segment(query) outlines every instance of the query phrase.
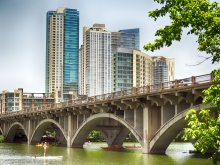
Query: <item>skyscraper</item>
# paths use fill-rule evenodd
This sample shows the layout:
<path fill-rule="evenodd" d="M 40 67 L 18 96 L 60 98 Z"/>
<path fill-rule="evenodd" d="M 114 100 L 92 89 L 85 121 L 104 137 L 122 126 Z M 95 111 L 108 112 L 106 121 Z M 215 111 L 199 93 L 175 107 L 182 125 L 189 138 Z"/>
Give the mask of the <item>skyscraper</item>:
<path fill-rule="evenodd" d="M 80 89 L 80 94 L 85 94 L 89 96 L 99 95 L 99 94 L 112 92 L 111 91 L 111 77 L 110 79 L 111 73 L 111 32 L 107 32 L 104 24 L 94 24 L 93 27 L 84 27 L 83 30 L 83 45 L 81 46 L 80 53 Z"/>
<path fill-rule="evenodd" d="M 60 7 L 55 11 L 51 11 L 47 12 L 47 18 L 46 41 L 46 81 L 45 79 L 46 85 L 46 93 L 58 93 L 59 101 L 65 101 L 67 96 L 68 96 L 69 92 L 78 92 L 78 85 L 79 77 L 78 73 L 79 61 L 79 13 L 76 9 L 72 9 Z"/>
<path fill-rule="evenodd" d="M 126 48 L 139 50 L 140 49 L 139 46 L 139 28 L 135 28 L 133 29 L 128 29 L 120 30 L 117 32 L 112 32 L 111 35 L 111 40 L 112 50 L 118 47 L 122 48 Z"/>
<path fill-rule="evenodd" d="M 79 66 L 80 77 L 79 94 L 87 94 L 88 96 L 99 95 L 106 93 L 110 93 L 112 90 L 112 83 L 111 78 L 112 72 L 111 68 L 112 68 L 111 60 L 113 49 L 118 47 L 134 49 L 139 49 L 139 29 L 133 29 L 121 30 L 117 32 L 111 32 L 107 31 L 104 24 L 94 24 L 93 27 L 83 27 L 83 44 L 80 49 L 80 68 Z"/>
<path fill-rule="evenodd" d="M 169 59 L 162 56 L 152 56 L 153 62 L 152 61 L 153 69 L 153 75 L 154 79 L 153 84 L 159 84 L 161 82 L 166 82 L 175 80 L 175 68 L 174 64 L 175 60 L 174 58 Z"/>

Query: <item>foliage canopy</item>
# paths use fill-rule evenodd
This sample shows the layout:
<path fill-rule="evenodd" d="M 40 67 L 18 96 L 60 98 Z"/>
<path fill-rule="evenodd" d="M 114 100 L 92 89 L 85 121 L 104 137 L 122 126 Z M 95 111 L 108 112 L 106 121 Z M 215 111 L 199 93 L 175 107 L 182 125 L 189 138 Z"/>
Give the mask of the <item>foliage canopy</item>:
<path fill-rule="evenodd" d="M 154 43 L 149 43 L 144 45 L 144 49 L 148 51 L 149 50 L 153 51 L 161 48 L 165 46 L 171 46 L 173 41 L 180 41 L 182 36 L 183 28 L 189 29 L 188 34 L 193 34 L 198 36 L 197 43 L 198 41 L 198 51 L 204 51 L 211 56 L 207 58 L 212 58 L 212 63 L 219 62 L 220 60 L 220 8 L 217 2 L 212 3 L 207 0 L 153 0 L 163 6 L 159 9 L 157 9 L 149 12 L 149 16 L 157 20 L 157 18 L 162 17 L 168 14 L 172 23 L 156 31 L 155 36 L 158 36 L 160 38 L 155 39 Z"/>
<path fill-rule="evenodd" d="M 208 0 L 153 0 L 163 6 L 159 9 L 157 9 L 149 12 L 149 16 L 154 18 L 155 22 L 159 17 L 163 17 L 168 15 L 171 21 L 170 25 L 167 25 L 163 28 L 157 30 L 155 34 L 158 38 L 152 43 L 145 44 L 143 49 L 154 51 L 166 46 L 168 47 L 172 45 L 173 41 L 180 41 L 182 36 L 183 30 L 185 27 L 188 31 L 187 34 L 192 34 L 197 36 L 198 50 L 210 55 L 207 59 L 211 58 L 213 63 L 220 61 L 220 7 L 217 2 L 212 2 L 212 3 Z M 183 136 L 184 140 L 191 140 L 193 139 L 197 141 L 194 145 L 195 149 L 204 153 L 209 149 L 215 149 L 216 151 L 211 158 L 215 165 L 220 161 L 220 154 L 219 150 L 220 144 L 220 86 L 220 69 L 212 71 L 214 78 L 212 82 L 213 83 L 208 89 L 204 91 L 204 96 L 203 103 L 208 104 L 212 107 L 217 107 L 218 117 L 212 117 L 211 110 L 202 109 L 199 114 L 194 110 L 190 110 L 187 114 L 185 119 L 188 121 L 188 128 L 184 128 L 185 135 Z"/>
<path fill-rule="evenodd" d="M 197 115 L 196 111 L 192 109 L 187 114 L 185 119 L 188 121 L 188 128 L 183 129 L 185 133 L 183 137 L 185 141 L 186 140 L 196 140 L 196 142 L 194 145 L 195 150 L 204 153 L 209 149 L 213 149 L 216 151 L 212 156 L 211 158 L 213 162 L 213 164 L 217 165 L 217 162 L 220 162 L 220 154 L 219 150 L 220 144 L 220 91 L 220 84 L 215 84 L 220 81 L 220 69 L 216 70 L 215 70 L 211 73 L 215 76 L 212 82 L 213 83 L 208 89 L 203 92 L 205 96 L 203 100 L 203 103 L 208 104 L 212 107 L 217 107 L 218 113 L 218 117 L 212 117 L 211 115 L 211 111 L 208 109 L 202 109 L 199 113 L 199 115 Z"/>

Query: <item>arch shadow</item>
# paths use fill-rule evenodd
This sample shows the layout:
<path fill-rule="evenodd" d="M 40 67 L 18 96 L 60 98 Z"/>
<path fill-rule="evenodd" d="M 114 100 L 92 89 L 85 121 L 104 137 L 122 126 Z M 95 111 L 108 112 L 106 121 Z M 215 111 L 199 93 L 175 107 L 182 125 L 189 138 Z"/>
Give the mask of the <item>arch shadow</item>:
<path fill-rule="evenodd" d="M 201 104 L 188 108 L 172 118 L 168 121 L 158 130 L 150 141 L 149 145 L 150 150 L 149 153 L 160 153 L 164 154 L 166 150 L 172 141 L 176 136 L 183 128 L 187 127 L 187 121 L 185 121 L 185 117 L 187 112 L 192 109 L 198 111 L 201 109 L 206 109 L 210 108 L 210 105 L 208 103 L 207 105 L 203 104 Z"/>
<path fill-rule="evenodd" d="M 88 135 L 99 123 L 105 119 L 110 118 L 115 120 L 119 122 L 125 126 L 118 135 L 113 141 L 113 143 L 118 143 L 116 144 L 121 145 L 129 132 L 131 132 L 141 144 L 142 140 L 142 138 L 141 136 L 131 125 L 121 118 L 120 117 L 113 114 L 107 113 L 100 113 L 91 116 L 84 121 L 76 131 L 73 136 L 71 140 L 71 146 L 74 147 L 82 148 L 84 143 L 85 142 Z"/>
<path fill-rule="evenodd" d="M 45 119 L 43 120 L 38 124 L 30 138 L 30 144 L 34 144 L 39 142 L 41 139 L 44 133 L 52 123 L 56 125 L 60 130 L 64 136 L 65 140 L 67 139 L 67 136 L 64 130 L 60 125 L 59 123 L 52 119 Z"/>
<path fill-rule="evenodd" d="M 24 131 L 24 132 L 27 137 L 27 141 L 28 139 L 28 135 L 27 131 L 21 123 L 17 122 L 16 122 L 12 124 L 8 130 L 7 134 L 5 136 L 5 142 L 13 142 L 15 135 L 19 127 L 21 127 Z"/>

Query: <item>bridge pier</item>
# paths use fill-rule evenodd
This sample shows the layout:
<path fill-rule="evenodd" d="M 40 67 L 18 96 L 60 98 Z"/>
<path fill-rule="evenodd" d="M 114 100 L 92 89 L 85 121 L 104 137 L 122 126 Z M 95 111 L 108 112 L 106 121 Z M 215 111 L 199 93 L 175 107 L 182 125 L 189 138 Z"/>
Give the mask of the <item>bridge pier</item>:
<path fill-rule="evenodd" d="M 33 131 L 33 121 L 32 121 L 29 119 L 27 123 L 28 127 L 27 141 L 28 145 L 31 144 L 31 136 L 33 132 L 32 129 Z"/>
<path fill-rule="evenodd" d="M 72 115 L 68 115 L 68 125 L 67 140 L 67 147 L 70 148 L 71 146 L 71 138 L 73 134 L 73 115 L 71 114 Z"/>
<path fill-rule="evenodd" d="M 140 109 L 135 109 L 134 112 L 134 128 L 140 133 L 142 134 L 140 135 L 143 135 L 143 131 L 142 133 L 143 127 L 143 109 L 141 108 L 142 109 L 138 108 Z"/>
<path fill-rule="evenodd" d="M 143 143 L 142 148 L 143 146 L 142 153 L 146 154 L 149 153 L 149 122 L 148 124 L 149 120 L 148 121 L 149 117 L 149 109 L 148 107 L 144 107 L 143 110 L 143 140 L 142 145 Z"/>
<path fill-rule="evenodd" d="M 150 146 L 150 142 L 154 135 L 161 126 L 162 117 L 161 114 L 162 114 L 161 107 L 159 106 L 151 106 L 151 102 L 148 100 L 147 100 L 144 108 L 143 109 L 143 131 L 142 148 L 142 153 L 145 154 L 151 153 Z"/>

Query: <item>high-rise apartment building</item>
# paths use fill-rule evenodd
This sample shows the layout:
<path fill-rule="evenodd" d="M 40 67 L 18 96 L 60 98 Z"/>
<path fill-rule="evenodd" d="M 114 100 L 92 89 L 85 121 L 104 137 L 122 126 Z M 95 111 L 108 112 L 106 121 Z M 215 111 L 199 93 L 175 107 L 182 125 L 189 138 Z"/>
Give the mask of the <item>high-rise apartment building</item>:
<path fill-rule="evenodd" d="M 139 29 L 133 29 L 121 30 L 117 32 L 111 32 L 107 31 L 104 24 L 94 24 L 93 27 L 83 27 L 83 44 L 80 49 L 80 68 L 79 66 L 80 77 L 79 94 L 85 94 L 89 96 L 98 95 L 105 93 L 110 93 L 112 89 L 111 78 L 111 59 L 112 53 L 114 48 L 120 47 L 124 48 L 139 49 Z"/>
<path fill-rule="evenodd" d="M 89 96 L 98 95 L 103 93 L 107 93 L 111 92 L 111 77 L 110 79 L 111 73 L 111 32 L 106 31 L 105 26 L 104 24 L 94 24 L 93 27 L 84 27 L 83 30 L 83 44 L 80 50 L 80 84 L 81 84 L 80 89 L 80 94 L 85 94 Z"/>
<path fill-rule="evenodd" d="M 161 82 L 166 82 L 175 80 L 175 59 L 173 58 L 169 59 L 162 56 L 152 56 L 153 62 L 152 61 L 153 69 L 153 83 L 155 84 L 159 84 Z"/>
<path fill-rule="evenodd" d="M 47 12 L 47 18 L 46 41 L 46 85 L 46 93 L 57 93 L 59 97 L 58 101 L 64 101 L 67 99 L 69 92 L 78 92 L 78 85 L 79 77 L 78 73 L 79 63 L 79 13 L 76 9 L 72 9 L 60 7 L 55 11 L 51 11 Z"/>
<path fill-rule="evenodd" d="M 112 91 L 118 91 L 123 90 L 130 89 L 133 87 L 139 87 L 149 85 L 151 85 L 153 81 L 152 66 L 152 58 L 148 55 L 138 50 L 125 48 L 117 48 L 113 50 L 112 63 Z"/>
<path fill-rule="evenodd" d="M 130 29 L 120 30 L 117 32 L 111 32 L 111 42 L 112 50 L 118 47 L 125 48 L 127 48 L 139 50 L 139 28 L 134 28 L 136 29 Z"/>

